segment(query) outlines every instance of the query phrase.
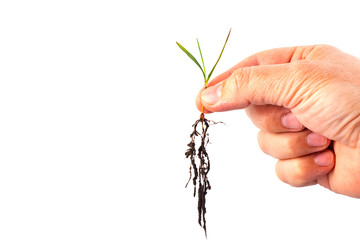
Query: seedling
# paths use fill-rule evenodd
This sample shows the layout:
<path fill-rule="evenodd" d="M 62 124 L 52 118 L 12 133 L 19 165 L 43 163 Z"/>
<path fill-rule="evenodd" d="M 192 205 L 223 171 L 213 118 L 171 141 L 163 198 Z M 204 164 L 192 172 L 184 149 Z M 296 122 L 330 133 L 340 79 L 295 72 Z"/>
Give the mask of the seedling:
<path fill-rule="evenodd" d="M 207 236 L 206 221 L 205 217 L 206 209 L 206 198 L 207 191 L 211 189 L 211 186 L 207 176 L 209 172 L 210 168 L 210 160 L 207 152 L 206 147 L 209 142 L 209 138 L 208 129 L 211 125 L 219 123 L 205 118 L 204 110 L 204 106 L 202 106 L 202 111 L 198 120 L 192 125 L 193 131 L 190 135 L 191 140 L 185 153 L 186 158 L 190 158 L 190 166 L 189 170 L 190 176 L 188 181 L 185 187 L 187 187 L 191 179 L 192 179 L 194 187 L 194 198 L 196 195 L 196 190 L 198 194 L 198 221 L 199 225 L 203 228 L 206 236 Z M 197 38 L 197 43 L 199 51 L 201 57 L 202 67 L 193 55 L 180 44 L 176 42 L 182 51 L 186 53 L 189 58 L 199 67 L 202 72 L 204 79 L 204 88 L 206 89 L 211 76 L 221 57 L 231 32 L 231 29 L 230 29 L 220 54 L 215 64 L 208 75 L 206 73 L 205 66 L 200 46 L 198 39 Z M 200 145 L 197 149 L 196 144 L 196 138 L 200 136 Z M 200 132 L 198 130 L 199 123 L 201 125 Z M 198 158 L 199 165 L 197 165 L 196 158 Z"/>

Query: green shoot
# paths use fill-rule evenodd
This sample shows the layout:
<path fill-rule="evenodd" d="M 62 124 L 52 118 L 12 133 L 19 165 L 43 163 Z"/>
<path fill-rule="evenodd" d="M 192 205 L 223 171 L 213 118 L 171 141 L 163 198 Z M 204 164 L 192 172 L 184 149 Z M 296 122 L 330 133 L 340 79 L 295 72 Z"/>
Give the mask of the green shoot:
<path fill-rule="evenodd" d="M 194 56 L 181 45 L 180 43 L 176 42 L 179 47 L 187 54 L 189 58 L 193 60 L 201 70 L 204 76 L 204 79 L 206 79 L 206 76 L 202 68 Z"/>
<path fill-rule="evenodd" d="M 194 56 L 180 44 L 177 42 L 176 42 L 180 49 L 186 53 L 190 59 L 192 59 L 202 72 L 204 77 L 204 81 L 205 87 L 206 89 L 209 80 L 222 55 L 228 40 L 231 32 L 231 29 L 230 29 L 225 42 L 223 46 L 222 50 L 215 64 L 209 74 L 210 75 L 206 75 L 205 66 L 200 46 L 198 39 L 197 40 L 198 47 L 200 54 L 202 62 L 202 68 L 201 66 Z"/>
<path fill-rule="evenodd" d="M 231 32 L 231 28 L 230 30 L 227 37 L 221 52 L 217 61 L 213 67 L 207 78 L 207 80 L 208 82 L 212 74 L 220 59 L 223 53 L 224 49 L 226 45 Z M 207 82 L 204 84 L 207 85 Z"/>
<path fill-rule="evenodd" d="M 205 66 L 201 50 L 200 45 L 198 39 L 197 40 L 198 48 L 199 50 L 202 62 L 203 69 L 204 73 L 204 76 L 206 76 L 206 73 Z M 206 80 L 206 77 L 204 79 L 206 83 L 207 78 Z"/>

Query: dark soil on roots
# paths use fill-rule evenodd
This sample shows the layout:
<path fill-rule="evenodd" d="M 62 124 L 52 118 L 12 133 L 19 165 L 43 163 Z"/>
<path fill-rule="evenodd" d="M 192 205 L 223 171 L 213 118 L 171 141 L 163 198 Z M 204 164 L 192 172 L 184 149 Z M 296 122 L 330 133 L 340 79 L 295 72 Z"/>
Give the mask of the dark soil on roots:
<path fill-rule="evenodd" d="M 205 217 L 206 211 L 206 197 L 207 191 L 211 189 L 211 186 L 207 176 L 209 172 L 210 168 L 210 161 L 208 153 L 206 148 L 209 141 L 209 137 L 208 130 L 210 126 L 222 122 L 215 122 L 211 120 L 205 119 L 203 112 L 199 119 L 192 125 L 193 131 L 190 135 L 191 140 L 185 153 L 186 158 L 190 158 L 190 166 L 189 170 L 190 176 L 188 181 L 185 187 L 187 187 L 192 178 L 194 189 L 194 198 L 198 194 L 198 223 L 204 230 L 207 237 L 206 221 Z M 196 148 L 196 142 L 200 142 L 200 146 Z M 198 141 L 197 138 L 201 138 Z"/>

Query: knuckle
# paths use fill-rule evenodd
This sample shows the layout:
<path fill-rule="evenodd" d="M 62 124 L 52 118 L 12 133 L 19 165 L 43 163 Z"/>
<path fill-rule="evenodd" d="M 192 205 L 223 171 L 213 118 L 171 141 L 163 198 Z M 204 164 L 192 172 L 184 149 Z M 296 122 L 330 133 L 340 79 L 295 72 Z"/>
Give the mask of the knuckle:
<path fill-rule="evenodd" d="M 270 114 L 265 114 L 264 116 L 264 114 L 260 117 L 259 122 L 259 127 L 264 130 L 268 130 L 266 131 L 272 130 L 272 129 L 274 125 L 274 120 L 272 115 Z"/>
<path fill-rule="evenodd" d="M 303 61 L 297 61 L 292 64 L 293 72 L 294 76 L 291 77 L 293 77 L 297 80 L 304 79 L 302 80 L 309 79 L 309 77 L 313 72 L 313 71 L 317 69 L 317 63 L 313 61 L 309 61 L 305 60 Z"/>
<path fill-rule="evenodd" d="M 296 163 L 291 170 L 291 172 L 287 171 L 289 172 L 284 173 L 281 168 L 281 161 L 288 161 L 286 160 L 279 160 L 276 165 L 275 168 L 276 173 L 278 178 L 283 182 L 290 185 L 291 186 L 296 187 L 300 187 L 304 186 L 307 182 L 305 178 L 305 175 L 306 173 L 300 164 Z"/>
<path fill-rule="evenodd" d="M 294 143 L 293 138 L 289 137 L 283 137 L 282 139 L 281 148 L 285 154 L 291 156 L 297 153 L 297 148 L 299 147 L 295 144 Z"/>
<path fill-rule="evenodd" d="M 325 52 L 332 51 L 336 50 L 337 48 L 331 45 L 327 44 L 317 44 L 316 46 L 315 44 L 314 50 L 321 51 Z"/>
<path fill-rule="evenodd" d="M 251 72 L 251 68 L 250 67 L 246 67 L 244 68 L 240 68 L 236 70 L 233 72 L 231 77 L 236 88 L 239 89 L 243 89 L 243 87 L 248 85 L 250 77 Z"/>
<path fill-rule="evenodd" d="M 331 55 L 331 54 L 339 52 L 339 49 L 331 45 L 325 44 L 317 44 L 319 45 L 314 45 L 309 55 L 308 56 L 309 59 L 318 59 L 316 60 L 324 59 Z"/>
<path fill-rule="evenodd" d="M 294 108 L 296 106 L 305 99 L 310 96 L 313 91 L 316 82 L 323 77 L 319 69 L 319 63 L 312 61 L 305 60 L 301 61 L 294 62 L 291 66 L 290 75 L 291 80 L 292 78 L 292 83 L 291 87 L 288 92 L 289 92 L 289 99 L 288 105 L 290 108 Z"/>
<path fill-rule="evenodd" d="M 270 123 L 272 123 L 272 119 L 267 115 L 262 115 L 258 114 L 251 119 L 255 125 L 257 127 L 262 130 L 266 130 L 267 131 L 271 130 L 271 129 L 273 125 Z"/>
<path fill-rule="evenodd" d="M 306 182 L 305 178 L 306 174 L 306 172 L 302 166 L 299 162 L 296 162 L 293 167 L 293 173 L 292 173 L 290 185 L 294 187 L 299 187 L 303 186 Z"/>

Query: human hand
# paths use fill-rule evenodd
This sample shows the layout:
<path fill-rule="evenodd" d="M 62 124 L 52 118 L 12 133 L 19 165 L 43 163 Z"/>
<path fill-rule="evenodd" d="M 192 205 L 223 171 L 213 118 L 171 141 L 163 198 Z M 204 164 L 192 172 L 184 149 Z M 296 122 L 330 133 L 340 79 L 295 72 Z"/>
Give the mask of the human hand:
<path fill-rule="evenodd" d="M 254 55 L 244 60 L 226 72 L 217 77 L 210 82 L 207 89 L 201 91 L 197 98 L 197 106 L 200 110 L 204 105 L 206 113 L 246 108 L 246 112 L 252 120 L 261 130 L 258 137 L 260 147 L 266 153 L 279 159 L 275 169 L 279 178 L 293 186 L 304 186 L 318 183 L 337 193 L 360 198 L 360 60 L 333 47 L 324 45 L 275 49 L 262 52 Z"/>

